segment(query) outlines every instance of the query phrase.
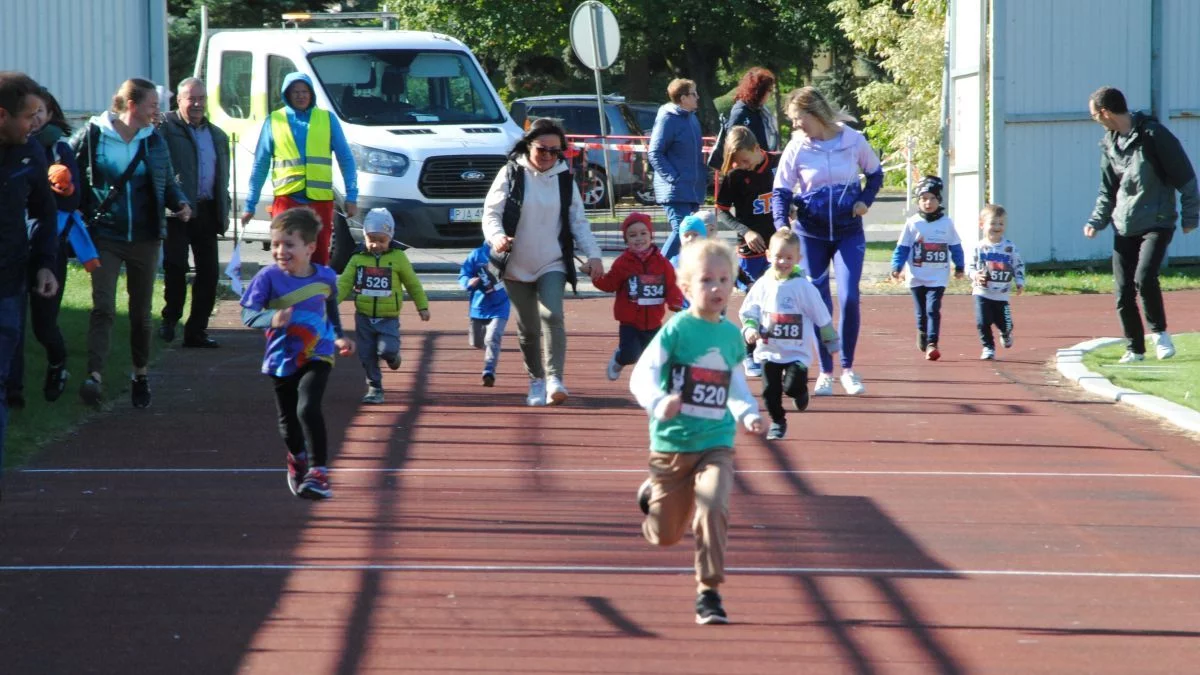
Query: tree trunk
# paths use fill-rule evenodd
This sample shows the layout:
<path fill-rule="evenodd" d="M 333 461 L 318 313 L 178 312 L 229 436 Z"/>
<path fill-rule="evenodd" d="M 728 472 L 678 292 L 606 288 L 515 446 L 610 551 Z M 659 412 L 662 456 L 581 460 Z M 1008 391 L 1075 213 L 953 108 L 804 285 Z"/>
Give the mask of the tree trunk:
<path fill-rule="evenodd" d="M 716 80 L 716 72 L 717 50 L 707 49 L 689 39 L 685 44 L 684 48 L 690 79 L 694 80 L 700 95 L 700 106 L 697 112 L 700 117 L 701 124 L 706 134 L 711 134 L 716 130 L 718 119 L 718 114 L 714 98 L 719 95 L 719 86 Z"/>
<path fill-rule="evenodd" d="M 647 55 L 643 49 L 625 57 L 625 69 L 624 92 L 627 99 L 634 101 L 645 101 L 658 100 L 661 96 L 651 96 L 650 89 L 650 72 Z"/>

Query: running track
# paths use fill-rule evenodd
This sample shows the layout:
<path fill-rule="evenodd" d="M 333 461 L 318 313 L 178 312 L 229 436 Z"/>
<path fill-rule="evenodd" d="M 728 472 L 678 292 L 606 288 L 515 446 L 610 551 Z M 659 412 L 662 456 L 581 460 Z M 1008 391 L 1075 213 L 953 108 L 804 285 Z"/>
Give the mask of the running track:
<path fill-rule="evenodd" d="M 616 336 L 607 299 L 568 302 L 570 406 L 554 409 L 525 409 L 515 334 L 510 326 L 497 389 L 478 387 L 479 354 L 466 348 L 463 302 L 434 302 L 431 324 L 405 313 L 404 367 L 385 376 L 389 404 L 363 409 L 358 361 L 341 360 L 325 402 L 335 452 L 335 500 L 315 505 L 287 493 L 268 382 L 256 373 L 262 338 L 239 327 L 228 302 L 213 323 L 225 347 L 214 353 L 170 351 L 153 375 L 154 406 L 138 412 L 124 404 L 51 449 L 24 472 L 10 472 L 0 517 L 0 671 L 8 675 L 96 673 L 310 674 L 392 673 L 1172 673 L 1197 672 L 1200 638 L 1200 444 L 1145 417 L 1077 393 L 1046 366 L 1055 349 L 1117 330 L 1111 295 L 1016 300 L 1017 344 L 996 363 L 979 363 L 969 297 L 946 298 L 942 362 L 924 363 L 914 346 L 910 299 L 867 296 L 858 367 L 870 389 L 864 398 L 815 399 L 809 413 L 793 415 L 786 441 L 740 440 L 725 601 L 734 626 L 694 626 L 690 544 L 656 551 L 642 542 L 633 491 L 643 477 L 646 415 L 632 404 L 626 380 L 610 384 L 602 373 Z M 1173 293 L 1166 300 L 1176 331 L 1200 330 L 1200 293 Z"/>

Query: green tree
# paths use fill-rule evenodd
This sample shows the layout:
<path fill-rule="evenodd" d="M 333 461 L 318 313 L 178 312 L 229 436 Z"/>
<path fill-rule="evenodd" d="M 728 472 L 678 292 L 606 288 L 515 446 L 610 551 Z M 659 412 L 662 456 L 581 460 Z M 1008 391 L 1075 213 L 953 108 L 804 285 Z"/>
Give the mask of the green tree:
<path fill-rule="evenodd" d="M 857 100 L 862 109 L 867 132 L 875 143 L 892 152 L 902 151 L 909 137 L 915 140 L 914 160 L 916 168 L 923 173 L 933 173 L 937 171 L 941 128 L 941 94 L 944 53 L 946 0 L 832 0 L 829 5 L 840 17 L 838 24 L 852 44 L 878 66 L 884 77 L 857 88 Z"/>
<path fill-rule="evenodd" d="M 208 7 L 210 28 L 247 28 L 280 27 L 283 13 L 308 11 L 321 12 L 343 8 L 356 11 L 373 11 L 378 4 L 378 0 L 362 0 L 339 3 L 321 0 L 168 0 L 168 44 L 171 82 L 165 83 L 172 90 L 183 79 L 192 75 L 199 44 L 201 23 L 201 4 Z"/>
<path fill-rule="evenodd" d="M 813 54 L 837 33 L 835 15 L 821 3 L 798 3 L 793 0 L 727 0 L 715 4 L 680 3 L 676 0 L 606 0 L 621 25 L 622 45 L 618 62 L 605 76 L 606 90 L 620 85 L 631 99 L 662 99 L 665 80 L 683 76 L 695 80 L 702 95 L 701 115 L 711 130 L 716 120 L 715 99 L 733 84 L 722 80 L 726 72 L 734 82 L 741 74 L 742 65 L 761 64 L 778 71 L 781 67 L 794 66 L 806 74 L 811 68 Z M 517 3 L 482 0 L 433 1 L 423 0 L 386 0 L 384 6 L 405 16 L 405 27 L 443 32 L 464 40 L 491 72 L 504 71 L 504 84 L 513 94 L 544 93 L 546 85 L 579 85 L 591 79 L 590 71 L 583 70 L 569 47 L 569 21 L 580 0 L 527 0 Z"/>

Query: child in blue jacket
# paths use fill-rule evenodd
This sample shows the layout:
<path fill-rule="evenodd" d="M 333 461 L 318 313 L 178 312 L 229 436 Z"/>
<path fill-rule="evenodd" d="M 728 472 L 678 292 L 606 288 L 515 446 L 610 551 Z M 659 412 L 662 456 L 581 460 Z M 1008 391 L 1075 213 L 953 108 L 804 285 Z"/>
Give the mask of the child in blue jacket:
<path fill-rule="evenodd" d="M 485 243 L 470 253 L 460 268 L 459 284 L 467 291 L 470 300 L 469 317 L 469 343 L 473 348 L 486 350 L 481 384 L 485 387 L 494 387 L 496 367 L 501 349 L 501 341 L 509 317 L 510 303 L 502 282 L 489 269 L 489 246 Z"/>

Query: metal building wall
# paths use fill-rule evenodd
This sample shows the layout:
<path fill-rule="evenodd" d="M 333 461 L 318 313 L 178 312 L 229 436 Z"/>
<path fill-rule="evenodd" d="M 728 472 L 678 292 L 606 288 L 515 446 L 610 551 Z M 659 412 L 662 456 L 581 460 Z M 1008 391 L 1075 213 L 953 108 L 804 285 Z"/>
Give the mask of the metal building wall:
<path fill-rule="evenodd" d="M 1194 37 L 1200 30 L 1200 3 L 1190 0 L 991 0 L 991 113 L 988 186 L 991 198 L 1009 209 L 1009 234 L 1030 261 L 1102 259 L 1111 255 L 1111 235 L 1106 233 L 1088 241 L 1081 230 L 1093 208 L 1099 184 L 1099 143 L 1104 131 L 1088 117 L 1088 94 L 1105 84 L 1123 90 L 1132 109 L 1150 110 L 1154 101 L 1152 48 L 1159 39 L 1162 72 L 1160 100 L 1171 112 L 1168 125 L 1181 139 L 1194 164 L 1200 159 L 1200 81 L 1194 75 L 1200 52 Z M 1200 237 L 1178 237 L 1170 252 L 1174 256 L 1200 255 Z M 1156 6 L 1162 13 L 1162 34 L 1159 38 L 1152 21 Z"/>
<path fill-rule="evenodd" d="M 162 85 L 168 76 L 166 28 L 166 0 L 0 0 L 0 68 L 24 71 L 50 90 L 68 113 L 93 113 L 108 108 L 111 97 L 121 83 L 131 77 L 143 77 Z"/>
<path fill-rule="evenodd" d="M 1200 173 L 1200 76 L 1196 75 L 1200 63 L 1200 3 L 1193 0 L 1163 0 L 1164 23 L 1163 30 L 1163 105 L 1169 113 L 1167 123 L 1169 128 L 1180 140 L 1196 171 Z M 1200 256 L 1200 230 L 1184 237 L 1178 232 L 1169 249 L 1172 256 Z"/>

